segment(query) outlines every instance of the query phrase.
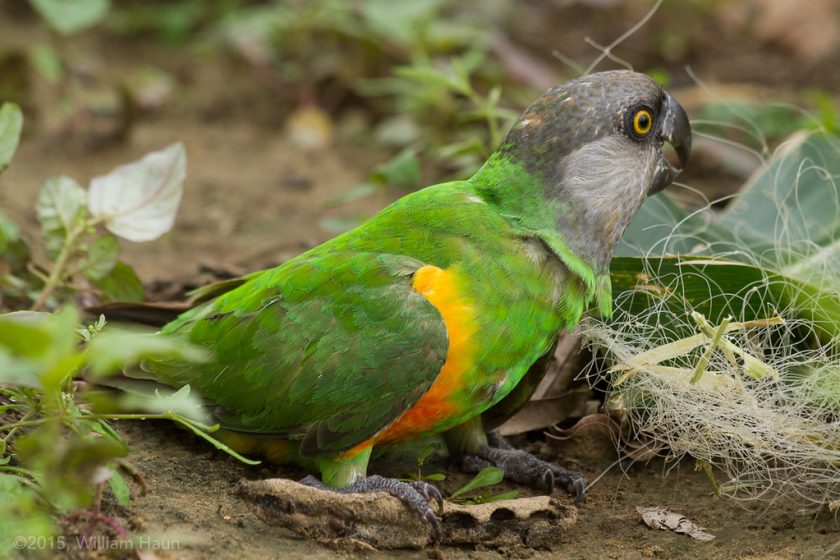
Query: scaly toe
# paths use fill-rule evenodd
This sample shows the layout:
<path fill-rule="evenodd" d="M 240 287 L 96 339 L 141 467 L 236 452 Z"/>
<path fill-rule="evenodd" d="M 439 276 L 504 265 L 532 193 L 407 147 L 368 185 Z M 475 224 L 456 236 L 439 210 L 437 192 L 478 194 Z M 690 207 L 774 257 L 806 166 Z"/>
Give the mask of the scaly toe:
<path fill-rule="evenodd" d="M 419 491 L 421 495 L 425 498 L 427 502 L 434 500 L 438 507 L 439 512 L 443 512 L 444 499 L 441 493 L 437 487 L 424 481 L 416 481 L 409 484 L 416 490 Z"/>
<path fill-rule="evenodd" d="M 302 479 L 300 483 L 327 491 L 345 494 L 358 493 L 385 492 L 397 498 L 404 504 L 418 514 L 420 518 L 431 525 L 434 532 L 434 539 L 439 542 L 441 538 L 441 523 L 428 502 L 434 500 L 442 512 L 443 498 L 439 490 L 433 485 L 423 481 L 418 481 L 409 483 L 376 475 L 372 475 L 343 488 L 331 488 L 314 476 L 310 475 Z"/>
<path fill-rule="evenodd" d="M 484 446 L 479 449 L 477 456 L 468 456 L 464 458 L 462 463 L 466 472 L 477 472 L 477 467 L 484 465 L 493 465 L 504 470 L 505 478 L 511 481 L 543 488 L 550 494 L 558 484 L 566 489 L 575 499 L 576 503 L 582 502 L 585 496 L 585 485 L 583 477 L 580 473 L 562 468 L 542 460 L 527 452 L 514 449 L 498 435 L 493 442 L 497 445 L 491 446 Z"/>

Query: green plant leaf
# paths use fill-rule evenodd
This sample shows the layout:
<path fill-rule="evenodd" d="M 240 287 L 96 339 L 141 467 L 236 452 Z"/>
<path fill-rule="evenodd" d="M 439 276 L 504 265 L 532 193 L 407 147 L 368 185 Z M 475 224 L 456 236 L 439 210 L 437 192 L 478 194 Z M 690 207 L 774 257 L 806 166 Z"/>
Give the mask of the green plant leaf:
<path fill-rule="evenodd" d="M 56 84 L 61 80 L 63 73 L 63 68 L 61 59 L 55 49 L 51 46 L 47 44 L 41 43 L 32 46 L 29 50 L 28 54 L 31 65 L 40 75 L 44 79 L 51 84 Z"/>
<path fill-rule="evenodd" d="M 640 288 L 653 296 L 661 296 L 668 291 L 683 296 L 714 324 L 730 313 L 739 320 L 771 316 L 783 309 L 813 323 L 823 341 L 840 338 L 840 138 L 826 133 L 796 133 L 746 185 L 719 215 L 708 208 L 691 214 L 663 195 L 648 199 L 627 229 L 610 267 L 616 299 L 625 291 Z M 620 298 L 625 312 L 642 315 L 642 306 L 658 303 L 641 296 L 632 298 Z M 620 256 L 632 256 L 636 261 L 624 259 Z"/>
<path fill-rule="evenodd" d="M 53 523 L 50 517 L 43 507 L 39 507 L 37 495 L 32 486 L 26 483 L 24 478 L 12 474 L 0 473 L 0 501 L 3 505 L 3 514 L 0 518 L 0 558 L 12 558 L 19 557 L 20 551 L 19 546 L 15 546 L 15 538 L 22 535 L 33 538 L 48 537 L 54 533 Z"/>
<path fill-rule="evenodd" d="M 817 284 L 829 282 L 832 288 L 840 292 L 840 138 L 830 134 L 808 134 L 801 131 L 788 139 L 780 148 L 763 171 L 746 183 L 737 197 L 721 214 L 718 225 L 749 246 L 759 258 L 784 275 Z"/>
<path fill-rule="evenodd" d="M 15 355 L 31 358 L 40 358 L 47 354 L 52 344 L 52 336 L 44 326 L 44 321 L 48 319 L 48 314 L 39 313 L 34 315 L 29 312 L 14 312 L 0 315 L 0 347 L 4 348 Z"/>
<path fill-rule="evenodd" d="M 29 259 L 29 249 L 27 245 L 20 236 L 18 226 L 6 215 L 0 210 L 0 256 L 8 267 L 5 272 L 13 272 L 23 270 Z M 0 275 L 0 281 L 2 281 L 2 275 Z"/>
<path fill-rule="evenodd" d="M 435 17 L 444 3 L 443 0 L 416 0 L 409 2 L 394 2 L 390 0 L 369 0 L 359 5 L 361 15 L 367 28 L 397 45 L 408 46 L 422 24 L 427 23 Z"/>
<path fill-rule="evenodd" d="M 71 178 L 64 176 L 48 179 L 44 184 L 40 192 L 36 205 L 37 215 L 45 235 L 52 235 L 58 232 L 65 233 L 71 229 L 84 211 L 87 194 L 83 188 Z"/>
<path fill-rule="evenodd" d="M 110 274 L 114 269 L 118 261 L 119 243 L 117 239 L 113 236 L 105 235 L 94 240 L 91 244 L 81 268 L 83 275 L 88 279 L 94 281 L 101 280 Z"/>
<path fill-rule="evenodd" d="M 19 386 L 26 386 L 36 388 L 40 386 L 39 375 L 39 369 L 37 361 L 30 359 L 23 358 L 14 355 L 4 348 L 0 347 L 0 384 Z M 4 328 L 0 325 L 0 337 Z"/>
<path fill-rule="evenodd" d="M 144 359 L 177 359 L 189 362 L 202 362 L 208 360 L 208 354 L 206 350 L 189 344 L 182 339 L 175 337 L 169 337 L 158 334 L 131 332 L 112 329 L 106 330 L 95 337 L 88 347 L 87 351 L 90 369 L 94 377 L 100 377 L 112 374 L 126 366 L 134 364 Z"/>
<path fill-rule="evenodd" d="M 504 471 L 496 467 L 487 467 L 478 472 L 475 477 L 459 489 L 452 493 L 449 499 L 453 499 L 480 488 L 500 483 L 504 477 Z"/>
<path fill-rule="evenodd" d="M 409 148 L 402 151 L 396 156 L 387 162 L 377 167 L 373 177 L 374 181 L 381 184 L 387 184 L 401 188 L 412 189 L 416 189 L 420 186 L 421 176 L 421 169 L 414 150 Z"/>
<path fill-rule="evenodd" d="M 35 473 L 37 482 L 43 487 L 43 497 L 62 512 L 90 505 L 93 499 L 95 482 L 104 482 L 103 474 L 109 474 L 102 469 L 114 460 L 125 456 L 127 452 L 122 446 L 109 439 L 76 434 L 77 437 L 58 437 L 55 424 L 41 426 L 16 439 L 15 448 L 21 463 Z"/>
<path fill-rule="evenodd" d="M 18 145 L 23 125 L 23 115 L 19 108 L 16 104 L 7 102 L 0 105 L 0 173 L 10 164 Z"/>
<path fill-rule="evenodd" d="M 92 282 L 102 293 L 102 300 L 109 301 L 140 302 L 144 300 L 144 288 L 141 281 L 132 267 L 119 260 L 108 274 L 101 278 Z"/>
<path fill-rule="evenodd" d="M 482 495 L 469 499 L 470 503 L 477 505 L 477 504 L 490 503 L 499 501 L 516 499 L 518 495 L 518 490 L 511 490 L 497 494 Z"/>
<path fill-rule="evenodd" d="M 111 440 L 120 445 L 128 452 L 129 448 L 127 444 L 123 439 L 108 423 L 108 422 L 102 419 L 97 419 L 83 418 L 81 421 L 87 425 L 91 431 L 99 434 L 106 438 Z M 86 414 L 81 408 L 79 413 L 83 416 Z"/>
<path fill-rule="evenodd" d="M 35 9 L 53 29 L 64 35 L 70 35 L 96 25 L 105 19 L 110 9 L 110 0 L 29 0 Z"/>
<path fill-rule="evenodd" d="M 130 502 L 130 489 L 124 477 L 116 470 L 112 470 L 111 476 L 108 480 L 109 485 L 118 503 L 127 507 Z"/>
<path fill-rule="evenodd" d="M 202 400 L 190 392 L 190 385 L 185 385 L 176 391 L 168 389 L 157 389 L 152 393 L 141 393 L 136 390 L 121 396 L 118 402 L 119 409 L 143 412 L 151 414 L 169 414 L 176 415 L 194 422 L 205 424 L 209 422 L 209 418 Z"/>

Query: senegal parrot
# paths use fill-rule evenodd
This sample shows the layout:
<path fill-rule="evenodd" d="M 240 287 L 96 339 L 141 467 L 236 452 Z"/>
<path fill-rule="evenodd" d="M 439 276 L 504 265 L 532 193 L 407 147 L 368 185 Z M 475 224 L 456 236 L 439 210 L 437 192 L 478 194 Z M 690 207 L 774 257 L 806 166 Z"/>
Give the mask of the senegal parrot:
<path fill-rule="evenodd" d="M 215 358 L 204 364 L 157 361 L 145 363 L 144 375 L 176 388 L 188 384 L 212 405 L 223 430 L 222 439 L 241 452 L 260 453 L 273 460 L 297 463 L 321 474 L 302 481 L 330 492 L 391 492 L 436 528 L 439 522 L 429 502 L 442 500 L 439 491 L 427 482 L 403 482 L 366 473 L 372 448 L 439 433 L 467 471 L 495 465 L 512 481 L 550 488 L 559 483 L 580 501 L 584 491 L 582 476 L 517 450 L 486 429 L 516 403 L 524 403 L 544 373 L 561 331 L 573 328 L 591 303 L 604 315 L 611 314 L 610 262 L 616 243 L 646 197 L 670 185 L 685 164 L 690 150 L 690 126 L 683 108 L 650 77 L 626 70 L 590 74 L 550 89 L 525 110 L 495 152 L 471 178 L 430 186 L 399 199 L 363 224 L 272 269 L 251 274 L 232 289 L 180 315 L 160 331 L 210 349 Z M 666 141 L 674 147 L 680 166 L 670 164 L 662 147 Z"/>

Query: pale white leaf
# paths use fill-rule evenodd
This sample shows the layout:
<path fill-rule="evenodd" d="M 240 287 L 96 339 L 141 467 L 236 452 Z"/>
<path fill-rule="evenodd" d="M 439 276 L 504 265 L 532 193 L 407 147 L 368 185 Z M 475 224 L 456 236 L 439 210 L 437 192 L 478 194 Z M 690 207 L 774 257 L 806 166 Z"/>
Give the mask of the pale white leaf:
<path fill-rule="evenodd" d="M 181 198 L 186 174 L 186 155 L 182 143 L 176 143 L 160 151 L 150 153 L 137 161 L 117 168 L 107 175 L 95 178 L 91 181 L 88 198 L 88 207 L 91 215 L 103 221 L 107 229 L 116 235 L 132 241 L 149 241 L 157 238 L 172 229 Z"/>

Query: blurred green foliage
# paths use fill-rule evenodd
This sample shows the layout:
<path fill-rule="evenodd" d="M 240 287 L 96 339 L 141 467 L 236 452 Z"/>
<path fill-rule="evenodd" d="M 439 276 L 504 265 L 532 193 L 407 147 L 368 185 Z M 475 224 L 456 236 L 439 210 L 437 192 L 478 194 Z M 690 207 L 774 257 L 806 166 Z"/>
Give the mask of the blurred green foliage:
<path fill-rule="evenodd" d="M 147 417 L 178 417 L 181 422 L 201 427 L 189 418 L 203 419 L 203 410 L 198 400 L 187 396 L 175 399 L 167 395 L 134 396 L 131 405 L 136 414 L 111 414 L 106 410 L 121 402 L 102 394 L 96 398 L 82 378 L 84 372 L 102 378 L 149 357 L 203 360 L 204 353 L 178 340 L 136 333 L 118 332 L 106 329 L 104 317 L 80 329 L 81 316 L 73 307 L 66 307 L 56 313 L 18 312 L 0 315 L 0 500 L 4 505 L 4 514 L 0 519 L 0 557 L 8 557 L 13 549 L 13 538 L 47 536 L 55 532 L 53 515 L 64 515 L 80 508 L 96 506 L 97 486 L 108 481 L 117 502 L 128 505 L 128 486 L 121 473 L 128 446 L 105 420 L 126 416 Z M 103 403 L 104 414 L 90 404 Z"/>

